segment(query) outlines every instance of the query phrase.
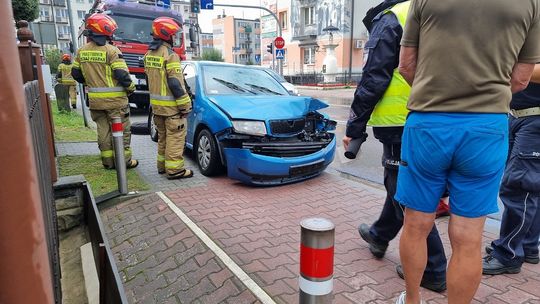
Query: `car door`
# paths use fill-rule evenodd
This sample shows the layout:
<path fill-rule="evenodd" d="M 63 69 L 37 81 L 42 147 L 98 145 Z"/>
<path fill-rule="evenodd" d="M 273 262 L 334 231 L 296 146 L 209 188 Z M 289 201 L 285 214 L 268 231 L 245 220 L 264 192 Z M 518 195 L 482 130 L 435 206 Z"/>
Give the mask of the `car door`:
<path fill-rule="evenodd" d="M 196 67 L 190 63 L 186 63 L 183 68 L 183 72 L 185 80 L 191 91 L 195 95 L 192 99 L 192 111 L 188 117 L 188 126 L 186 139 L 189 147 L 192 147 L 194 134 L 197 123 L 196 120 L 197 106 L 198 102 L 197 101 L 200 97 L 196 95 L 197 90 L 196 71 Z"/>

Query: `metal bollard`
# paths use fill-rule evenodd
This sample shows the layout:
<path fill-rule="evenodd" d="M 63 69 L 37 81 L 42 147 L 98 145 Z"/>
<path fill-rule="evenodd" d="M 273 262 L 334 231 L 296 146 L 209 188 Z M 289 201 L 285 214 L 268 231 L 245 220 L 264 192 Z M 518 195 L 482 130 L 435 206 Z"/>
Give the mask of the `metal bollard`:
<path fill-rule="evenodd" d="M 123 126 L 122 121 L 120 117 L 112 117 L 112 132 L 114 149 L 115 157 L 115 166 L 117 174 L 118 189 L 120 193 L 124 195 L 128 193 L 127 177 L 125 155 L 124 155 L 123 132 Z"/>
<path fill-rule="evenodd" d="M 330 220 L 322 218 L 309 218 L 301 221 L 300 269 L 299 284 L 300 289 L 299 300 L 299 304 L 325 304 L 332 303 L 333 297 L 333 273 L 334 251 L 334 240 L 335 226 Z"/>

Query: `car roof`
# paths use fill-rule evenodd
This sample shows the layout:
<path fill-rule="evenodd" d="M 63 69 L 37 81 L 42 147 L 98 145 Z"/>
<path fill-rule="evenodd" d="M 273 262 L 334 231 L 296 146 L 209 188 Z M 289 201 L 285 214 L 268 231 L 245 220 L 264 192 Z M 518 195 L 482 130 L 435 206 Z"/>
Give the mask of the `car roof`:
<path fill-rule="evenodd" d="M 224 62 L 212 61 L 203 61 L 205 60 L 200 61 L 184 60 L 186 61 L 182 61 L 182 63 L 188 63 L 203 66 L 203 65 L 208 66 L 206 65 L 226 66 L 235 67 L 254 68 L 252 69 L 260 68 L 260 66 L 252 65 L 247 65 L 228 63 Z"/>

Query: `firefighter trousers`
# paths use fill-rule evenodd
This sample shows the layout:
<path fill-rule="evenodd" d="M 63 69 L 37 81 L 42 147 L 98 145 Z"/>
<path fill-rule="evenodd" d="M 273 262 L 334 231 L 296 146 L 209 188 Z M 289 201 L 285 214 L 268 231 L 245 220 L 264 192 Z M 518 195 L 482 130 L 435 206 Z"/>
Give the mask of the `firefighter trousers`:
<path fill-rule="evenodd" d="M 77 97 L 77 92 L 76 85 L 69 85 L 69 95 L 71 106 L 76 105 Z"/>
<path fill-rule="evenodd" d="M 187 119 L 182 117 L 178 114 L 168 117 L 166 116 L 154 115 L 154 120 L 158 133 L 158 147 L 157 166 L 158 172 L 165 172 L 170 175 L 178 173 L 184 170 L 184 160 L 183 155 L 187 130 Z"/>
<path fill-rule="evenodd" d="M 131 124 L 129 118 L 130 113 L 128 105 L 127 107 L 107 110 L 90 110 L 92 120 L 97 124 L 97 132 L 98 148 L 99 146 L 103 166 L 107 168 L 114 168 L 114 156 L 111 126 L 113 117 L 121 117 L 123 126 L 123 135 L 125 158 L 127 164 L 131 163 L 131 151 L 130 147 L 131 135 Z"/>

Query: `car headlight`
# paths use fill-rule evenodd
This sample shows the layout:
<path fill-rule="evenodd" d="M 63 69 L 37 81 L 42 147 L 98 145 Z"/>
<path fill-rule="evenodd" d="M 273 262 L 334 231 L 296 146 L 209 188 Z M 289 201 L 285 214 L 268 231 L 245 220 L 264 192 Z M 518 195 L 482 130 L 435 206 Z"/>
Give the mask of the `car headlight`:
<path fill-rule="evenodd" d="M 237 120 L 233 120 L 232 122 L 234 129 L 236 132 L 246 134 L 259 136 L 263 136 L 267 134 L 266 127 L 265 123 L 262 121 L 255 121 Z"/>

